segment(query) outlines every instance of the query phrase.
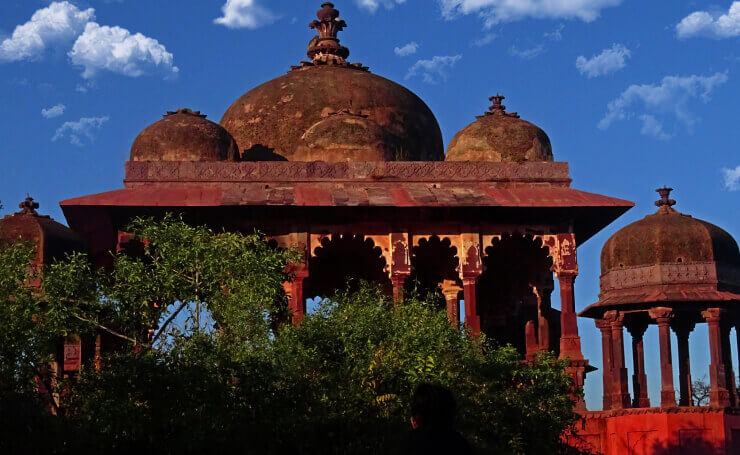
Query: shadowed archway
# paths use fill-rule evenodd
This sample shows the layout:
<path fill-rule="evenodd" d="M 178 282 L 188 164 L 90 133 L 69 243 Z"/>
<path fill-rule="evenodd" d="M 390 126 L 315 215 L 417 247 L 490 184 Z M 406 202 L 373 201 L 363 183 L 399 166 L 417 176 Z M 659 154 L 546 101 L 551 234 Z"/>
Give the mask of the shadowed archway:
<path fill-rule="evenodd" d="M 538 321 L 538 299 L 532 286 L 553 290 L 552 262 L 547 249 L 543 247 L 542 242 L 530 236 L 516 235 L 506 235 L 500 239 L 496 239 L 485 250 L 486 255 L 483 260 L 484 271 L 479 280 L 479 312 L 481 319 L 481 330 L 501 344 L 511 344 L 524 354 L 526 350 L 525 328 L 528 321 Z M 546 316 L 550 320 L 549 297 L 548 292 Z M 547 336 L 548 340 L 552 340 L 556 334 L 554 329 Z M 557 343 L 549 342 L 554 347 Z"/>
<path fill-rule="evenodd" d="M 448 238 L 441 239 L 435 235 L 428 239 L 424 238 L 420 240 L 418 245 L 413 247 L 411 261 L 412 271 L 405 285 L 406 293 L 415 292 L 424 297 L 431 294 L 439 307 L 443 309 L 446 305 L 445 299 L 439 287 L 443 281 L 448 280 L 459 282 L 457 248 L 453 246 Z"/>
<path fill-rule="evenodd" d="M 360 236 L 345 234 L 322 238 L 321 245 L 314 249 L 314 253 L 309 261 L 310 276 L 306 281 L 304 295 L 312 297 L 328 297 L 333 295 L 338 291 L 346 290 L 347 286 L 355 287 L 363 280 L 380 284 L 383 289 L 390 292 L 391 283 L 386 272 L 386 261 L 383 257 L 381 249 L 375 245 L 373 241 Z"/>

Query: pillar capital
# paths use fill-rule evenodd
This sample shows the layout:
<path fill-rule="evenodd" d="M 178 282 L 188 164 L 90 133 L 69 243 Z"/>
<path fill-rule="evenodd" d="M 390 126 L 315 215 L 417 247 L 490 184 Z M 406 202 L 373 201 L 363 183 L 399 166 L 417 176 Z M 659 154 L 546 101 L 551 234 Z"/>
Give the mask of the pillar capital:
<path fill-rule="evenodd" d="M 719 323 L 723 318 L 726 314 L 726 310 L 719 308 L 709 308 L 701 313 L 702 317 L 704 318 L 706 322 L 710 324 L 715 323 Z"/>
<path fill-rule="evenodd" d="M 633 339 L 642 340 L 643 337 L 649 325 L 649 320 L 645 317 L 629 317 L 625 322 L 625 326 Z"/>
<path fill-rule="evenodd" d="M 651 318 L 652 318 L 657 322 L 659 326 L 668 325 L 672 322 L 671 321 L 675 315 L 671 308 L 661 307 L 660 307 L 649 310 L 648 312 Z"/>

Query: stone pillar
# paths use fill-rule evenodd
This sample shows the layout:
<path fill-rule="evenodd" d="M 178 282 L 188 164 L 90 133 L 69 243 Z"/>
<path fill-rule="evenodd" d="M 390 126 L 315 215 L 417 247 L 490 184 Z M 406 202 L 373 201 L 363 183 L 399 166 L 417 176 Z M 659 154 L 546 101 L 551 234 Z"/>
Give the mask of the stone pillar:
<path fill-rule="evenodd" d="M 460 277 L 463 284 L 464 301 L 465 309 L 465 325 L 473 336 L 479 335 L 481 331 L 481 326 L 478 306 L 477 293 L 477 284 L 483 270 L 482 261 L 482 252 L 479 233 L 471 232 L 460 234 L 460 247 L 458 256 L 460 265 Z"/>
<path fill-rule="evenodd" d="M 732 326 L 728 317 L 726 320 L 721 322 L 720 325 L 722 340 L 722 346 L 723 362 L 725 366 L 725 370 L 730 401 L 730 406 L 737 406 L 738 400 L 736 383 L 732 359 L 730 336 Z"/>
<path fill-rule="evenodd" d="M 401 303 L 404 298 L 404 289 L 405 283 L 409 275 L 405 274 L 396 274 L 391 276 L 391 280 L 393 291 L 393 299 L 396 304 Z"/>
<path fill-rule="evenodd" d="M 659 329 L 660 359 L 661 365 L 661 407 L 667 408 L 676 406 L 674 385 L 673 380 L 673 371 L 670 334 L 671 334 L 670 324 L 673 315 L 671 309 L 667 308 L 658 308 L 654 310 L 651 310 L 650 314 L 657 322 Z"/>
<path fill-rule="evenodd" d="M 673 328 L 677 338 L 679 373 L 679 390 L 680 388 L 679 406 L 693 406 L 692 400 L 690 364 L 689 337 L 690 333 L 694 329 L 695 323 L 690 321 L 678 319 L 674 321 Z"/>
<path fill-rule="evenodd" d="M 298 326 L 305 315 L 306 308 L 305 307 L 305 300 L 303 290 L 303 282 L 307 276 L 301 275 L 296 275 L 292 281 L 288 284 L 289 292 L 289 307 L 292 318 L 292 324 Z"/>
<path fill-rule="evenodd" d="M 441 291 L 445 298 L 446 304 L 447 316 L 450 323 L 457 328 L 460 322 L 459 299 L 459 294 L 463 289 L 456 284 L 454 280 L 444 280 L 439 286 Z"/>
<path fill-rule="evenodd" d="M 581 348 L 581 341 L 578 334 L 577 317 L 575 310 L 574 293 L 574 282 L 576 277 L 576 273 L 570 272 L 562 272 L 557 275 L 560 287 L 561 305 L 561 328 L 560 351 L 560 358 L 569 358 L 575 360 L 582 360 L 583 356 Z"/>
<path fill-rule="evenodd" d="M 551 287 L 541 286 L 535 286 L 533 291 L 537 297 L 538 307 L 538 333 L 539 349 L 543 351 L 550 351 L 550 325 L 548 317 L 551 307 L 551 294 L 553 290 Z"/>
<path fill-rule="evenodd" d="M 613 390 L 613 395 L 611 401 L 612 409 L 625 409 L 630 407 L 630 398 L 628 382 L 628 374 L 625 363 L 623 332 L 623 327 L 624 315 L 614 311 L 610 311 L 604 316 L 610 323 L 612 346 L 612 354 L 613 366 L 612 370 Z"/>
<path fill-rule="evenodd" d="M 711 308 L 701 313 L 708 325 L 710 350 L 710 406 L 716 408 L 727 408 L 730 404 L 730 398 L 723 353 L 724 352 L 722 331 L 721 326 L 722 319 L 724 315 L 724 311 L 718 308 Z"/>
<path fill-rule="evenodd" d="M 648 396 L 647 381 L 644 358 L 644 343 L 643 338 L 648 325 L 646 321 L 638 321 L 632 320 L 627 326 L 632 338 L 633 370 L 633 398 L 632 407 L 637 408 L 650 408 L 650 401 Z"/>
<path fill-rule="evenodd" d="M 596 319 L 595 321 L 596 327 L 600 329 L 602 337 L 602 357 L 603 397 L 603 410 L 608 410 L 612 407 L 611 402 L 613 393 L 612 378 L 613 374 L 612 343 L 611 325 L 607 319 Z"/>
<path fill-rule="evenodd" d="M 481 330 L 480 319 L 478 308 L 477 293 L 477 285 L 479 276 L 469 277 L 463 278 L 464 306 L 465 304 L 465 325 L 470 330 L 471 334 L 475 336 L 479 335 Z"/>
<path fill-rule="evenodd" d="M 534 320 L 528 320 L 525 325 L 525 351 L 526 349 L 525 357 L 527 361 L 533 361 L 539 351 L 539 343 L 537 337 L 536 329 L 536 325 Z"/>

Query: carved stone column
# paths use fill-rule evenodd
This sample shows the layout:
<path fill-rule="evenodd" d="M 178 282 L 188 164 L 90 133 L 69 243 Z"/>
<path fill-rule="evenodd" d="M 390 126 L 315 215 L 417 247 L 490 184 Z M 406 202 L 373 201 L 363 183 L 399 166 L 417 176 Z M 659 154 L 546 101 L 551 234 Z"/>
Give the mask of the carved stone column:
<path fill-rule="evenodd" d="M 633 370 L 633 399 L 632 406 L 635 408 L 646 408 L 650 407 L 650 401 L 648 396 L 647 381 L 644 358 L 644 343 L 643 338 L 648 325 L 647 321 L 637 320 L 632 319 L 627 326 L 632 338 Z"/>
<path fill-rule="evenodd" d="M 730 398 L 723 353 L 724 352 L 722 331 L 721 326 L 724 311 L 718 308 L 711 308 L 701 313 L 708 325 L 710 350 L 710 406 L 716 408 L 727 408 L 730 404 Z"/>
<path fill-rule="evenodd" d="M 543 351 L 548 351 L 551 349 L 550 344 L 550 325 L 548 317 L 551 307 L 551 294 L 553 290 L 551 287 L 539 285 L 533 288 L 533 291 L 537 297 L 538 307 L 538 333 L 539 349 Z"/>
<path fill-rule="evenodd" d="M 612 407 L 611 403 L 613 392 L 612 378 L 613 374 L 612 344 L 611 325 L 609 321 L 605 319 L 596 319 L 595 321 L 596 327 L 600 329 L 602 337 L 602 355 L 603 399 L 603 410 L 608 410 Z"/>
<path fill-rule="evenodd" d="M 689 336 L 695 325 L 692 321 L 678 319 L 673 322 L 673 329 L 677 338 L 679 373 L 679 390 L 680 388 L 679 406 L 692 406 L 692 393 L 691 389 L 692 383 L 691 379 L 690 366 Z"/>
<path fill-rule="evenodd" d="M 478 306 L 477 291 L 477 286 L 479 278 L 483 271 L 482 263 L 480 239 L 480 234 L 476 233 L 464 233 L 460 235 L 460 244 L 461 246 L 459 259 L 460 263 L 460 277 L 463 284 L 464 301 L 465 309 L 465 325 L 473 336 L 479 335 L 481 330 L 481 325 Z"/>
<path fill-rule="evenodd" d="M 650 311 L 651 317 L 655 319 L 658 325 L 659 329 L 660 359 L 661 365 L 661 407 L 666 408 L 676 406 L 674 385 L 673 380 L 673 371 L 670 334 L 671 332 L 670 325 L 673 314 L 670 308 L 657 308 Z"/>
<path fill-rule="evenodd" d="M 560 358 L 569 358 L 575 360 L 582 360 L 583 356 L 581 348 L 581 341 L 578 334 L 577 317 L 575 310 L 574 291 L 574 282 L 576 277 L 576 273 L 559 273 L 557 276 L 560 286 L 561 306 L 561 329 L 560 352 Z"/>
<path fill-rule="evenodd" d="M 731 349 L 730 336 L 732 325 L 728 316 L 720 325 L 722 340 L 722 347 L 723 361 L 725 366 L 725 370 L 730 401 L 730 406 L 736 406 L 738 402 L 737 390 L 735 376 L 733 366 Z"/>
<path fill-rule="evenodd" d="M 446 302 L 447 316 L 449 321 L 454 327 L 458 327 L 460 322 L 459 299 L 459 294 L 463 289 L 452 280 L 444 280 L 439 286 L 441 291 L 445 298 Z"/>
<path fill-rule="evenodd" d="M 479 276 L 468 276 L 463 279 L 464 304 L 465 306 L 465 325 L 470 331 L 472 335 L 476 336 L 480 334 L 481 328 L 477 297 L 477 285 Z"/>
<path fill-rule="evenodd" d="M 410 247 L 409 233 L 391 233 L 389 237 L 389 241 L 391 248 L 391 259 L 390 270 L 391 274 L 390 278 L 393 286 L 393 296 L 394 302 L 399 303 L 403 301 L 404 297 L 404 286 L 411 272 Z"/>
<path fill-rule="evenodd" d="M 612 409 L 624 409 L 630 407 L 630 398 L 628 380 L 628 374 L 625 363 L 623 332 L 623 327 L 624 315 L 614 311 L 610 311 L 605 315 L 605 319 L 609 321 L 611 330 L 613 369 L 612 367 L 613 395 L 611 401 Z"/>

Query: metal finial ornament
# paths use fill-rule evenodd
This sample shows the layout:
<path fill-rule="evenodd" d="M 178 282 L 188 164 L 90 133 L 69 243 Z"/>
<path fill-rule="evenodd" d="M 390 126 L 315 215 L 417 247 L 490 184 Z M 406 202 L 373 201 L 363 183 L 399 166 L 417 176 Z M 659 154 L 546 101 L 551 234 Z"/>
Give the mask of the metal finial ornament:
<path fill-rule="evenodd" d="M 36 211 L 39 207 L 39 203 L 35 202 L 33 198 L 28 195 L 25 200 L 18 205 L 21 210 L 18 214 L 31 215 L 36 215 L 37 213 Z"/>
<path fill-rule="evenodd" d="M 312 40 L 308 48 L 307 56 L 315 63 L 331 64 L 344 63 L 349 54 L 349 49 L 339 44 L 338 33 L 348 26 L 344 20 L 339 19 L 339 11 L 334 8 L 334 4 L 330 2 L 326 2 L 321 5 L 321 9 L 316 14 L 318 19 L 310 23 L 309 27 L 317 31 L 320 34 Z"/>
<path fill-rule="evenodd" d="M 655 202 L 655 205 L 660 208 L 665 207 L 670 208 L 676 204 L 675 200 L 669 198 L 671 192 L 674 189 L 665 186 L 656 190 L 660 194 L 661 199 Z"/>
<path fill-rule="evenodd" d="M 167 113 L 162 117 L 165 118 L 172 115 L 181 114 L 194 116 L 205 119 L 208 116 L 205 114 L 201 114 L 201 112 L 199 111 L 194 111 L 188 108 L 180 108 L 175 111 L 167 111 Z"/>

